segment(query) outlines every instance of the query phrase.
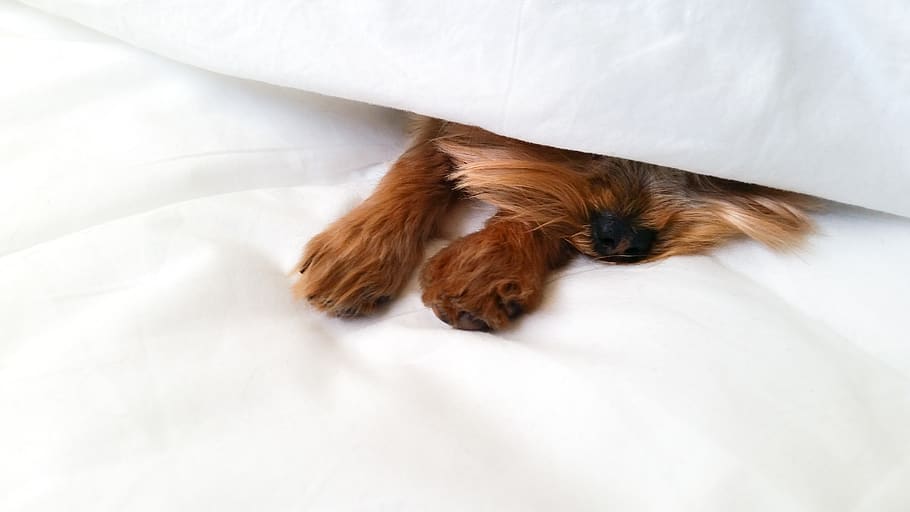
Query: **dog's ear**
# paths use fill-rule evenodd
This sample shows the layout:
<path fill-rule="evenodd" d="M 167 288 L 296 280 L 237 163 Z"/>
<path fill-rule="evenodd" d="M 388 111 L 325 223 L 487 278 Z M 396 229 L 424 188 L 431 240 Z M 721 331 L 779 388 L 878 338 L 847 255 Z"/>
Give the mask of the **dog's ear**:
<path fill-rule="evenodd" d="M 492 159 L 460 164 L 449 176 L 456 188 L 475 198 L 493 205 L 499 210 L 501 215 L 539 226 L 558 226 L 572 228 L 579 222 L 587 219 L 586 193 L 588 189 L 586 180 L 579 174 L 560 166 L 538 161 Z"/>
<path fill-rule="evenodd" d="M 441 138 L 434 141 L 438 149 L 449 156 L 456 167 L 484 162 L 507 160 L 512 160 L 516 158 L 516 151 L 511 147 L 502 145 L 488 144 L 481 142 L 475 142 L 469 143 L 461 138 L 453 137 L 449 138 Z"/>
<path fill-rule="evenodd" d="M 734 184 L 726 186 L 720 185 L 702 198 L 715 217 L 738 232 L 776 249 L 784 249 L 797 246 L 814 227 L 808 212 L 819 209 L 819 202 L 808 196 L 755 185 Z"/>

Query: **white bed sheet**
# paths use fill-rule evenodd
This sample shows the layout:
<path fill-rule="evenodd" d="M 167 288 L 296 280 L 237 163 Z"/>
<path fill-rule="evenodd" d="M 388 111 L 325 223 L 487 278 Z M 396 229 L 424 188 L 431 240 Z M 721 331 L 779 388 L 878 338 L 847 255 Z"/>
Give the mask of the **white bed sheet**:
<path fill-rule="evenodd" d="M 404 297 L 376 318 L 348 322 L 325 318 L 290 300 L 288 274 L 304 241 L 363 197 L 404 142 L 399 113 L 208 73 L 171 62 L 14 4 L 0 3 L 0 53 L 8 75 L 0 84 L 0 478 L 0 510 L 489 510 L 858 511 L 905 511 L 910 499 L 910 348 L 905 330 L 910 280 L 910 220 L 837 205 L 819 219 L 819 232 L 798 254 L 778 255 L 746 241 L 704 256 L 633 267 L 605 267 L 581 259 L 553 278 L 541 310 L 500 335 L 451 331 L 422 306 L 413 282 Z M 477 223 L 483 211 L 469 211 L 449 229 L 451 237 Z"/>

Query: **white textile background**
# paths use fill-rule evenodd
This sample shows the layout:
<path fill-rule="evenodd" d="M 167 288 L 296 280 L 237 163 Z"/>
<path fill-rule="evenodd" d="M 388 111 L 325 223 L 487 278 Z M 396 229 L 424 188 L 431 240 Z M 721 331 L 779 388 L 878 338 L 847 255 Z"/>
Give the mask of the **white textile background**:
<path fill-rule="evenodd" d="M 541 310 L 500 335 L 451 331 L 422 306 L 415 285 L 383 315 L 354 322 L 325 318 L 290 300 L 288 275 L 306 239 L 362 199 L 403 143 L 401 116 L 395 112 L 217 74 L 178 64 L 12 2 L 0 5 L 0 264 L 0 511 L 110 510 L 525 511 L 568 510 L 742 512 L 903 512 L 910 507 L 910 353 L 905 324 L 910 295 L 910 220 L 839 206 L 819 218 L 819 231 L 799 254 L 779 255 L 745 241 L 704 256 L 675 258 L 652 266 L 610 267 L 580 260 L 552 278 Z M 186 36 L 173 47 L 209 54 L 208 46 L 248 35 L 230 22 L 241 15 L 255 29 L 259 9 L 241 13 L 223 2 L 223 34 L 191 32 L 168 13 L 206 3 L 184 2 L 142 23 Z M 47 2 L 45 7 L 115 15 L 98 19 L 132 34 L 134 2 Z M 515 88 L 504 128 L 512 129 L 534 104 Z M 475 225 L 483 212 L 470 209 L 449 227 L 449 238 Z M 221 61 L 247 66 L 249 55 L 227 45 Z M 363 73 L 364 84 L 384 90 Z"/>
<path fill-rule="evenodd" d="M 380 2 L 346 0 L 24 0 L 29 4 L 73 19 L 138 46 L 190 64 L 232 75 L 461 121 L 534 142 L 631 158 L 713 175 L 801 191 L 843 202 L 910 216 L 910 29 L 910 3 L 903 0 L 844 0 L 835 2 L 722 0 L 557 1 L 547 0 L 387 0 Z"/>

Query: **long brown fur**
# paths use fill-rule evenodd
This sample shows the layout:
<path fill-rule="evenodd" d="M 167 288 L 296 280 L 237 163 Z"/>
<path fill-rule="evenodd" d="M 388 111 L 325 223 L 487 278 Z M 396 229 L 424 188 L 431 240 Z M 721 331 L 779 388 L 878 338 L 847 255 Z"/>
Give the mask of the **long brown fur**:
<path fill-rule="evenodd" d="M 400 157 L 367 200 L 308 242 L 298 268 L 300 276 L 292 291 L 320 310 L 339 317 L 366 315 L 397 295 L 422 259 L 426 242 L 436 235 L 442 218 L 455 200 L 463 194 L 492 204 L 498 211 L 481 230 L 453 242 L 424 264 L 420 277 L 424 303 L 443 321 L 457 328 L 486 330 L 506 327 L 517 315 L 531 311 L 540 303 L 545 276 L 578 252 L 600 260 L 623 263 L 622 257 L 605 257 L 594 248 L 590 218 L 596 212 L 607 211 L 657 234 L 647 255 L 634 261 L 653 261 L 675 255 L 703 252 L 734 237 L 747 236 L 779 250 L 794 247 L 812 228 L 808 213 L 815 207 L 813 199 L 794 193 L 710 177 L 634 161 L 541 146 L 503 137 L 478 128 L 427 118 L 415 118 L 413 145 Z"/>

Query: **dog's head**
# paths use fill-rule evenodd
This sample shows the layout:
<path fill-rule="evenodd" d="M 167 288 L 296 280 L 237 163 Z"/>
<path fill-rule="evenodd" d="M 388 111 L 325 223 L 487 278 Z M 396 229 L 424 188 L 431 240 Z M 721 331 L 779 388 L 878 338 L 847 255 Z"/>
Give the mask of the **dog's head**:
<path fill-rule="evenodd" d="M 812 229 L 808 212 L 815 202 L 806 196 L 765 187 L 740 183 L 622 159 L 522 145 L 507 148 L 492 146 L 449 147 L 449 151 L 456 159 L 455 186 L 480 199 L 495 205 L 501 213 L 527 223 L 534 228 L 554 230 L 580 252 L 602 261 L 617 263 L 633 263 L 661 259 L 672 255 L 698 253 L 738 236 L 746 236 L 778 249 L 794 246 Z"/>

